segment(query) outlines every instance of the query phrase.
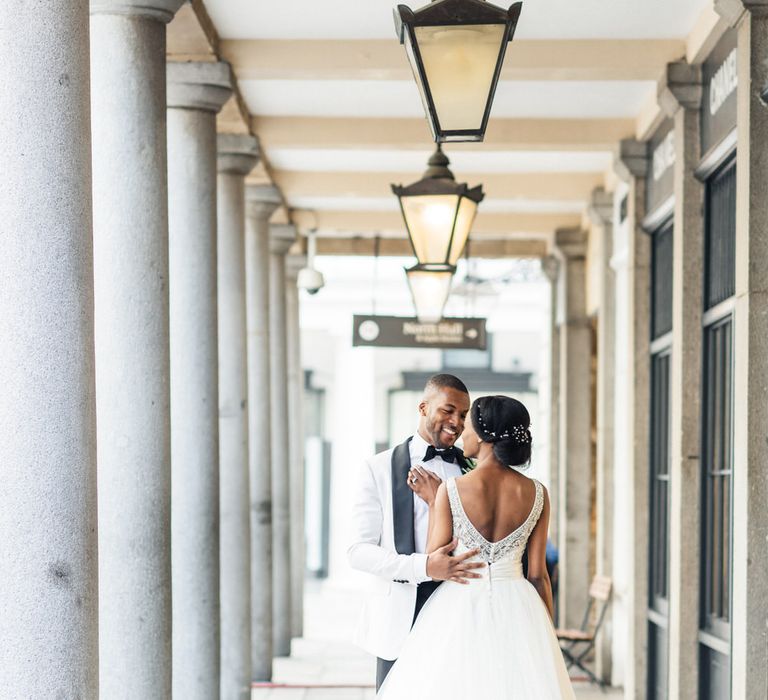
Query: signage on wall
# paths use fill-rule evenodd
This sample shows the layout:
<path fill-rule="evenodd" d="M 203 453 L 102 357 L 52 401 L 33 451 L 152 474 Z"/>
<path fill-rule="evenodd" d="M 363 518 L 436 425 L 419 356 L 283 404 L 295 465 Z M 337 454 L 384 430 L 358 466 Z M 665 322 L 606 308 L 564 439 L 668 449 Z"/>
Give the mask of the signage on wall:
<path fill-rule="evenodd" d="M 675 133 L 672 129 L 654 149 L 652 154 L 653 176 L 654 182 L 659 182 L 664 175 L 671 169 L 674 164 L 676 159 L 675 140 Z"/>
<path fill-rule="evenodd" d="M 719 66 L 709 82 L 709 98 L 708 103 L 711 116 L 716 116 L 727 100 L 735 91 L 738 84 L 737 67 L 736 63 L 737 59 L 737 53 L 735 48 L 730 51 L 727 57 Z"/>
<path fill-rule="evenodd" d="M 676 156 L 674 125 L 672 119 L 666 119 L 659 128 L 650 142 L 651 164 L 646 183 L 646 204 L 649 215 L 654 212 L 672 197 L 674 189 L 674 167 Z"/>
<path fill-rule="evenodd" d="M 703 65 L 703 83 L 704 87 L 701 114 L 701 151 L 705 156 L 722 142 L 736 127 L 738 82 L 737 61 L 737 30 L 729 30 L 722 38 Z"/>
<path fill-rule="evenodd" d="M 446 318 L 437 323 L 421 323 L 415 318 L 355 315 L 353 319 L 353 346 L 447 349 L 464 349 L 485 350 L 487 345 L 486 319 L 474 318 Z"/>

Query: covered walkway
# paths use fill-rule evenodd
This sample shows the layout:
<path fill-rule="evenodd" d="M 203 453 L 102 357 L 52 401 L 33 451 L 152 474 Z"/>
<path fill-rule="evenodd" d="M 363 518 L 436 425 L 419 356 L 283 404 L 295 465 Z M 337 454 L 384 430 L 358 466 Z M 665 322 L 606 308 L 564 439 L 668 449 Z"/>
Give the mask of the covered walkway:
<path fill-rule="evenodd" d="M 592 661 L 596 674 L 630 700 L 765 700 L 768 695 L 768 130 L 768 0 L 527 0 L 503 67 L 485 141 L 445 145 L 457 181 L 486 192 L 461 247 L 453 243 L 461 208 L 424 209 L 425 241 L 443 240 L 437 290 L 452 296 L 427 323 L 417 323 L 404 272 L 435 273 L 416 255 L 392 184 L 416 182 L 435 148 L 412 74 L 392 23 L 393 0 L 3 0 L 0 5 L 0 691 L 1 700 L 247 700 L 253 682 L 368 684 L 372 663 L 347 646 L 353 610 L 345 560 L 350 484 L 363 459 L 398 443 L 413 432 L 417 399 L 428 375 L 447 370 L 465 378 L 471 394 L 509 393 L 533 407 L 535 471 L 551 494 L 550 540 L 559 548 L 559 626 L 577 627 L 595 574 L 613 580 L 612 602 Z M 459 358 L 453 345 L 414 347 L 414 336 L 433 338 L 445 335 L 480 341 Z M 256 689 L 257 697 L 323 697 L 323 690 Z M 376 319 L 395 317 L 398 345 L 392 345 Z M 306 576 L 329 577 L 326 588 L 309 587 L 303 591 Z"/>

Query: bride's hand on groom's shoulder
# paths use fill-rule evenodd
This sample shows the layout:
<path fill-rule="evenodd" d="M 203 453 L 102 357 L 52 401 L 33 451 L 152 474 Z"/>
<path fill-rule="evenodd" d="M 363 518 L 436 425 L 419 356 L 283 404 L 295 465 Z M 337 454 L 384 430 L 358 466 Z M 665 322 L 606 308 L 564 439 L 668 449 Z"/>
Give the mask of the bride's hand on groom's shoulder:
<path fill-rule="evenodd" d="M 440 478 L 434 473 L 419 465 L 415 465 L 409 472 L 407 480 L 409 488 L 432 508 L 439 487 L 442 482 Z"/>
<path fill-rule="evenodd" d="M 427 573 L 433 580 L 444 581 L 452 581 L 457 583 L 466 584 L 472 579 L 482 578 L 480 574 L 474 572 L 474 570 L 486 567 L 485 562 L 469 562 L 468 560 L 479 553 L 478 549 L 471 550 L 455 557 L 451 555 L 459 542 L 455 540 L 429 554 L 427 561 Z"/>

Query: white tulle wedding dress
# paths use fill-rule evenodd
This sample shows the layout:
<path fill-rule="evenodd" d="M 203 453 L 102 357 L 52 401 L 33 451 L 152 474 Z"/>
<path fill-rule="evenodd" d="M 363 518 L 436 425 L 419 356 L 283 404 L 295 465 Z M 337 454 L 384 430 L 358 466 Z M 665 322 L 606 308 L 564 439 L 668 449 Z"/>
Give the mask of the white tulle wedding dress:
<path fill-rule="evenodd" d="M 574 699 L 574 694 L 546 607 L 533 586 L 523 577 L 522 558 L 525 547 L 543 508 L 543 487 L 537 481 L 534 505 L 527 519 L 520 527 L 497 543 L 488 542 L 469 521 L 463 508 L 454 479 L 446 481 L 453 520 L 454 535 L 459 541 L 457 554 L 476 548 L 481 550 L 476 559 L 490 564 L 482 572 L 483 578 L 472 580 L 467 586 L 450 582 L 443 583 L 425 604 L 395 664 L 377 696 L 378 700 L 548 700 Z"/>

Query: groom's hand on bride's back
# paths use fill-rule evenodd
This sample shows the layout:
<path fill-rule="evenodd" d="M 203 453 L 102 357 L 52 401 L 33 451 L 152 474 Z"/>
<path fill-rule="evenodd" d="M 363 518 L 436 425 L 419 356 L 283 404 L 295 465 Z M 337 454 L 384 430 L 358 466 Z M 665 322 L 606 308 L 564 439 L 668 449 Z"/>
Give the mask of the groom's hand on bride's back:
<path fill-rule="evenodd" d="M 473 572 L 486 566 L 484 562 L 473 562 L 467 561 L 479 553 L 478 549 L 471 550 L 455 557 L 451 555 L 459 542 L 455 540 L 429 554 L 427 561 L 427 575 L 436 581 L 452 581 L 457 583 L 466 584 L 472 579 L 481 578 L 480 574 Z"/>

